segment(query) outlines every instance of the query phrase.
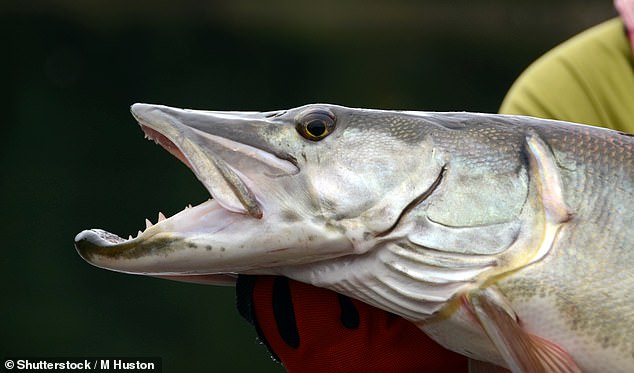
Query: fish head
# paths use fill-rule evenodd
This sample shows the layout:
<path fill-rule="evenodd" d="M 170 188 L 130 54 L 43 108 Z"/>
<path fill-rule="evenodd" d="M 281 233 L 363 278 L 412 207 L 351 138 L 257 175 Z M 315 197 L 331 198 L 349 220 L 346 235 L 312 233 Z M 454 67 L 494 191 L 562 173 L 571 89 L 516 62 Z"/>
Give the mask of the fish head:
<path fill-rule="evenodd" d="M 268 112 L 224 112 L 180 109 L 160 105 L 136 104 L 130 109 L 147 137 L 159 144 L 189 167 L 212 196 L 210 200 L 166 218 L 160 214 L 157 224 L 151 224 L 135 238 L 126 239 L 100 229 L 85 230 L 76 236 L 75 245 L 80 255 L 91 264 L 114 271 L 168 277 L 245 273 L 260 274 L 278 274 L 280 268 L 324 261 L 343 256 L 363 253 L 371 249 L 374 240 L 394 227 L 409 204 L 425 195 L 441 174 L 442 161 L 435 152 L 430 137 L 419 124 L 420 116 L 405 113 L 358 109 L 322 104 L 308 105 L 293 109 Z"/>

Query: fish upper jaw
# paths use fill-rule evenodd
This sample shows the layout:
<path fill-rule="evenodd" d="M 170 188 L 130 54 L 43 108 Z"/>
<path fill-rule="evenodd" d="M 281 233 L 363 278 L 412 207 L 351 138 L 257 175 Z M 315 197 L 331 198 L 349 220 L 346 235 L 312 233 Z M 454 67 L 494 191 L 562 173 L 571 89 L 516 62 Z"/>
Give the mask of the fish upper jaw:
<path fill-rule="evenodd" d="M 133 104 L 131 111 L 148 138 L 155 141 L 188 166 L 222 207 L 230 211 L 249 215 L 255 218 L 262 218 L 262 200 L 266 191 L 260 188 L 262 178 L 277 178 L 297 174 L 300 170 L 289 155 L 282 154 L 286 159 L 280 158 L 271 152 L 278 151 L 269 146 L 261 132 L 266 125 L 265 116 L 260 113 L 219 112 L 179 109 L 159 105 Z"/>

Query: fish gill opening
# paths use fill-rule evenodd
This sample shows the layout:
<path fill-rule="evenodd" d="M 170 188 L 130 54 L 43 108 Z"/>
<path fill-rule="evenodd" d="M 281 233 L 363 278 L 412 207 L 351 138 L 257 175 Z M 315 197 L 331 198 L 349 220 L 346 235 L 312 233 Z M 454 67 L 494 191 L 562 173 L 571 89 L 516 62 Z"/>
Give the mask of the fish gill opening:
<path fill-rule="evenodd" d="M 445 163 L 442 167 L 440 172 L 434 181 L 429 188 L 422 193 L 407 204 L 407 205 L 399 215 L 395 222 L 386 230 L 377 234 L 376 237 L 383 237 L 388 235 L 397 227 L 404 217 L 421 203 L 434 193 L 439 186 L 442 181 L 447 168 Z"/>

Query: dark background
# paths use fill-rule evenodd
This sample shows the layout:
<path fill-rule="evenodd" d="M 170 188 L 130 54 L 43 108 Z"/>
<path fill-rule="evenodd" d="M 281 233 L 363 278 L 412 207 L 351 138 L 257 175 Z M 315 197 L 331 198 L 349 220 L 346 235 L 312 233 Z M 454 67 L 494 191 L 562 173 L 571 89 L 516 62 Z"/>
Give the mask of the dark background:
<path fill-rule="evenodd" d="M 155 221 L 158 209 L 171 216 L 187 204 L 204 202 L 208 195 L 189 170 L 155 144 L 147 142 L 127 110 L 133 102 L 159 103 L 180 107 L 220 110 L 267 110 L 287 108 L 313 102 L 326 102 L 359 107 L 422 110 L 458 110 L 495 112 L 514 79 L 533 60 L 563 40 L 615 14 L 611 1 L 466 1 L 282 1 L 59 1 L 44 2 L 24 1 L 0 2 L 0 100 L 3 142 L 0 148 L 1 256 L 2 311 L 0 325 L 0 356 L 162 356 L 165 372 L 200 372 L 283 371 L 255 341 L 255 333 L 235 312 L 233 289 L 177 283 L 104 271 L 86 264 L 73 249 L 73 236 L 85 228 L 99 227 L 128 236 L 144 226 L 145 216 Z"/>

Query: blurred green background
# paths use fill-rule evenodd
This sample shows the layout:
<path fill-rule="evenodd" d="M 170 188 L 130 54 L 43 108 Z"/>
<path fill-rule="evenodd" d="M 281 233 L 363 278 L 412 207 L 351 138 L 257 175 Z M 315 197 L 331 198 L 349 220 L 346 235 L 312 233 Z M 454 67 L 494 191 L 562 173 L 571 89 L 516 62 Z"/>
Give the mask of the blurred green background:
<path fill-rule="evenodd" d="M 255 339 L 255 333 L 235 312 L 233 289 L 193 285 L 108 272 L 86 264 L 73 249 L 73 236 L 83 229 L 99 227 L 128 236 L 144 226 L 145 216 L 155 221 L 158 209 L 171 216 L 188 204 L 204 201 L 208 194 L 186 167 L 144 137 L 127 110 L 133 102 L 159 103 L 180 107 L 220 110 L 267 110 L 287 108 L 313 102 L 326 102 L 359 107 L 422 110 L 458 110 L 495 112 L 514 79 L 530 62 L 555 45 L 586 28 L 615 15 L 611 1 L 512 1 L 500 0 L 478 1 L 267 1 L 56 1 L 4 1 L 0 3 L 0 39 L 3 51 L 0 61 L 3 143 L 0 148 L 2 225 L 1 269 L 3 302 L 0 329 L 1 356 L 162 356 L 164 372 L 282 372 Z"/>

